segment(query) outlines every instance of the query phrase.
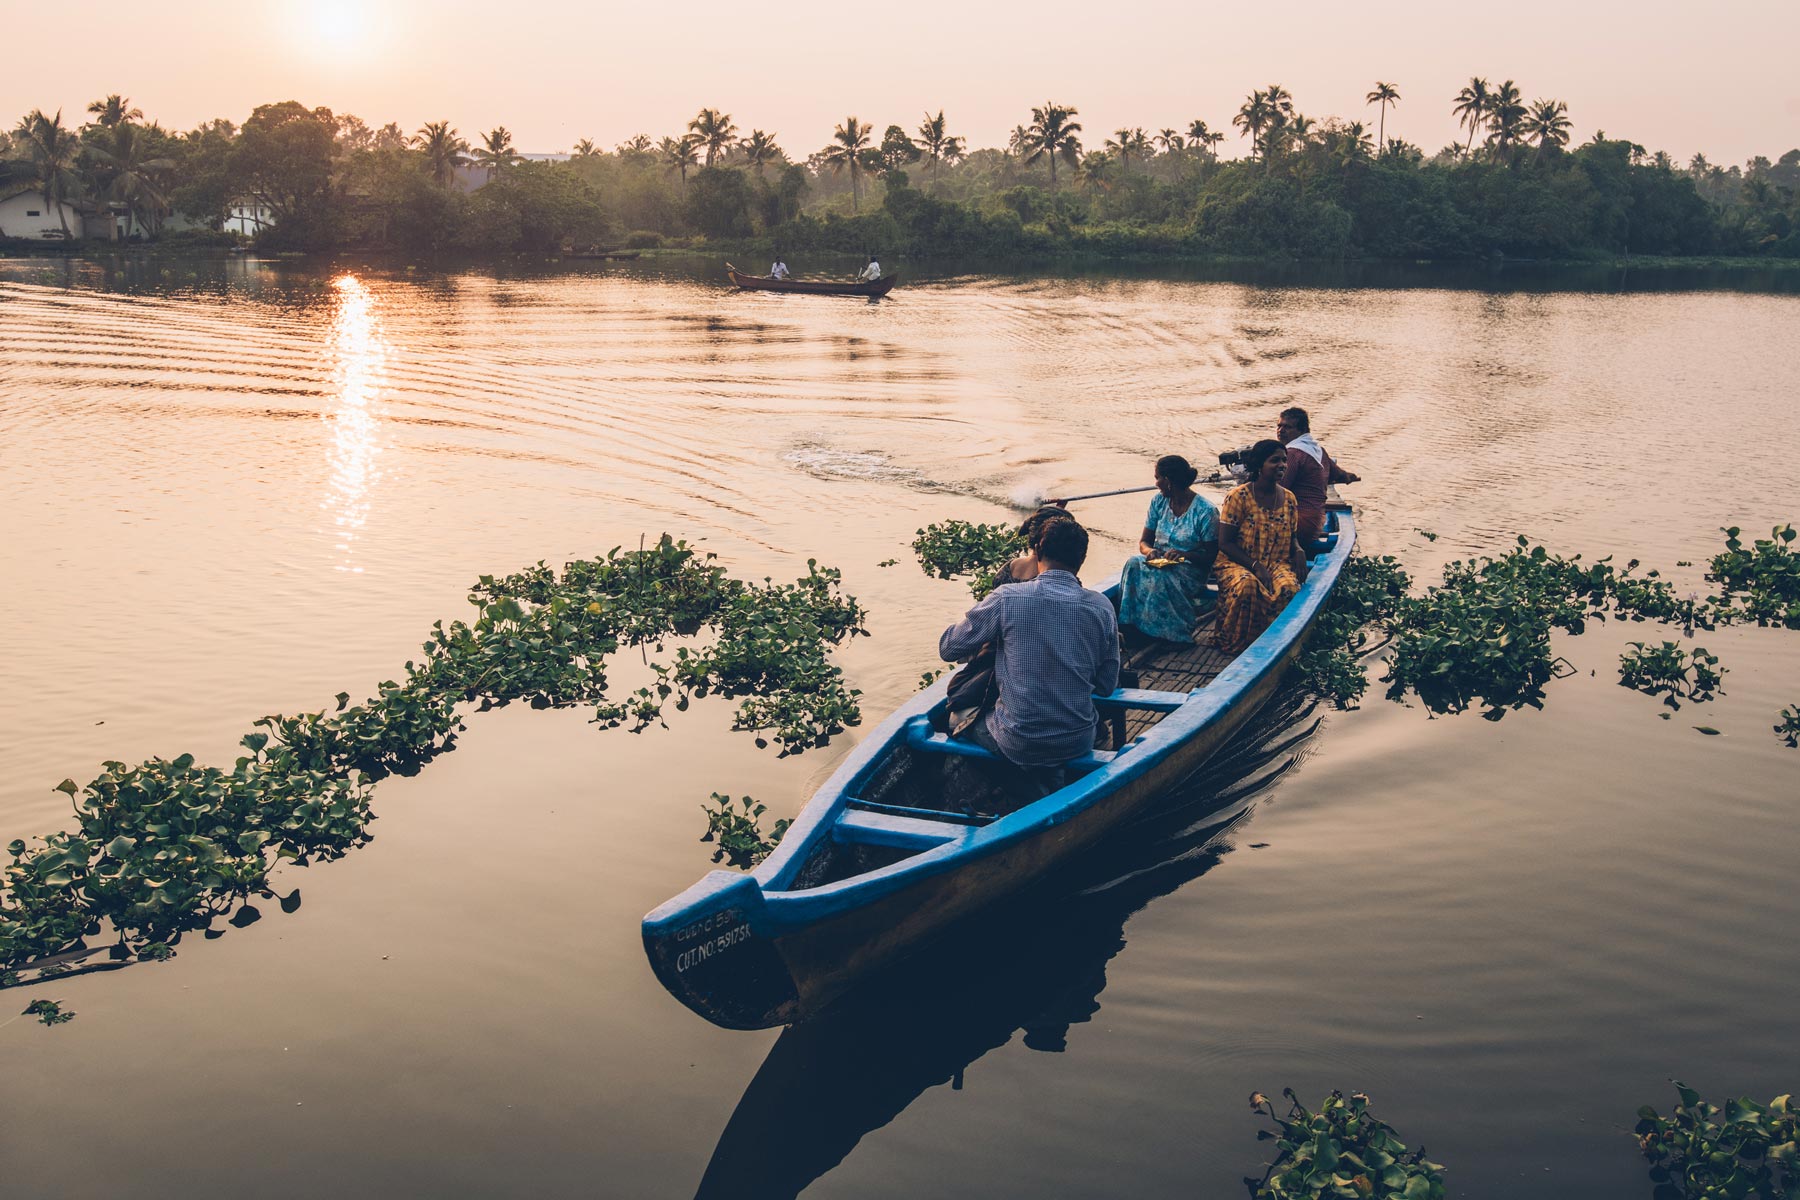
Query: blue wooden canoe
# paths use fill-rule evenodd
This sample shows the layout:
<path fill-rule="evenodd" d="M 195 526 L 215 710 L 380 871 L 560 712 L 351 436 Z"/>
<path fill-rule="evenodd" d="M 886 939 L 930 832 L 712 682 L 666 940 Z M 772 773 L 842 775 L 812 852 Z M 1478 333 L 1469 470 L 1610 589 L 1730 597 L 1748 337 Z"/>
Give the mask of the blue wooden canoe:
<path fill-rule="evenodd" d="M 641 928 L 649 961 L 664 987 L 697 1013 L 726 1028 L 756 1029 L 795 1022 L 819 1011 L 861 977 L 907 954 L 960 918 L 1019 888 L 1127 820 L 1204 763 L 1264 704 L 1301 648 L 1355 543 L 1354 522 L 1348 509 L 1329 512 L 1326 534 L 1313 548 L 1309 577 L 1295 598 L 1252 646 L 1230 661 L 1204 646 L 1165 650 L 1135 664 L 1145 686 L 1100 698 L 1101 710 L 1115 714 L 1121 750 L 1094 752 L 1072 765 L 1081 775 L 1060 791 L 1000 817 L 979 816 L 987 752 L 932 731 L 949 680 L 943 679 L 905 704 L 864 740 L 801 811 L 776 851 L 750 874 L 717 870 L 647 915 Z M 1101 590 L 1116 593 L 1116 576 Z"/>

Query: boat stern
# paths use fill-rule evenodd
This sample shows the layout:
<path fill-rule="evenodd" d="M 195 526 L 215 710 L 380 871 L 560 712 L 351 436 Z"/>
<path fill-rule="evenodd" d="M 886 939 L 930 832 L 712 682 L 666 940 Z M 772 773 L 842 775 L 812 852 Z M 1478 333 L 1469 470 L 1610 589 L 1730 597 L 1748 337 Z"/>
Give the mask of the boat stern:
<path fill-rule="evenodd" d="M 788 1023 L 799 1016 L 799 997 L 789 969 L 766 929 L 765 904 L 755 877 L 716 870 L 645 917 L 642 928 L 644 944 L 652 968 L 666 989 L 699 1015 L 727 1029 L 759 1029 Z"/>

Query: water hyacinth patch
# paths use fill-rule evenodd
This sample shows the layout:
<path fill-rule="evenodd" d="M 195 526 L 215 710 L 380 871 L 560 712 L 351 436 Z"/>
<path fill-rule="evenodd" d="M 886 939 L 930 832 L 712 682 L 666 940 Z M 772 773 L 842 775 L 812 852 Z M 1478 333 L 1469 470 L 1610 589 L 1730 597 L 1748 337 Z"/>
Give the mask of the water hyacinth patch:
<path fill-rule="evenodd" d="M 1027 548 L 1025 542 L 1013 525 L 981 524 L 954 519 L 939 523 L 933 523 L 918 531 L 912 546 L 923 570 L 930 576 L 946 579 L 968 577 L 973 597 L 980 599 L 990 592 L 1000 569 Z"/>
<path fill-rule="evenodd" d="M 1673 710 L 1679 710 L 1681 698 L 1697 702 L 1709 701 L 1722 691 L 1720 685 L 1725 669 L 1719 666 L 1719 658 L 1700 647 L 1695 647 L 1691 655 L 1672 640 L 1655 646 L 1633 641 L 1620 660 L 1620 685 L 1654 696 L 1663 695 L 1663 703 Z"/>
<path fill-rule="evenodd" d="M 1800 705 L 1790 705 L 1782 710 L 1773 731 L 1789 748 L 1800 748 Z"/>
<path fill-rule="evenodd" d="M 1384 627 L 1393 617 L 1410 588 L 1410 578 L 1395 558 L 1355 556 L 1347 562 L 1328 600 L 1322 607 L 1307 645 L 1296 662 L 1300 677 L 1311 691 L 1340 708 L 1354 708 L 1368 687 L 1368 679 L 1361 657 L 1369 645 L 1369 629 Z"/>
<path fill-rule="evenodd" d="M 1267 1117 L 1276 1129 L 1259 1131 L 1259 1138 L 1276 1140 L 1277 1152 L 1261 1179 L 1244 1179 L 1253 1200 L 1310 1200 L 1317 1197 L 1337 1197 L 1379 1200 L 1440 1200 L 1444 1195 L 1443 1166 L 1426 1158 L 1423 1146 L 1414 1151 L 1398 1138 L 1396 1131 L 1369 1111 L 1369 1098 L 1358 1091 L 1347 1098 L 1334 1090 L 1315 1113 L 1304 1108 L 1290 1088 L 1281 1093 L 1290 1104 L 1285 1114 L 1278 1114 L 1272 1102 L 1260 1092 L 1249 1097 L 1252 1111 Z"/>
<path fill-rule="evenodd" d="M 30 1002 L 20 1015 L 36 1017 L 44 1026 L 52 1026 L 70 1021 L 77 1015 L 74 1011 L 62 1009 L 59 1002 L 45 999 L 40 999 Z"/>
<path fill-rule="evenodd" d="M 708 828 L 701 841 L 716 841 L 717 847 L 711 859 L 716 863 L 723 861 L 732 866 L 747 870 L 759 864 L 778 845 L 791 823 L 787 818 L 777 820 L 766 835 L 759 824 L 767 806 L 754 802 L 748 794 L 735 803 L 730 796 L 713 793 L 709 802 L 702 805 L 708 819 Z"/>
<path fill-rule="evenodd" d="M 262 717 L 240 742 L 245 752 L 229 770 L 197 764 L 191 754 L 130 765 L 110 761 L 85 788 L 68 779 L 58 786 L 73 802 L 76 828 L 10 844 L 0 892 L 0 987 L 20 984 L 22 971 L 54 972 L 62 965 L 33 967 L 110 927 L 121 954 L 166 959 L 184 932 L 202 928 L 269 889 L 269 873 L 282 861 L 306 863 L 334 858 L 367 841 L 372 784 L 389 774 L 409 774 L 454 745 L 465 703 L 481 709 L 523 701 L 539 708 L 593 702 L 600 725 L 660 721 L 663 700 L 717 692 L 741 699 L 735 727 L 772 736 L 787 754 L 815 746 L 861 719 L 857 696 L 828 657 L 828 648 L 865 631 L 862 607 L 841 591 L 839 573 L 809 560 L 807 575 L 792 585 L 735 581 L 707 555 L 665 535 L 655 545 L 551 569 L 542 563 L 510 576 L 483 576 L 472 590 L 475 619 L 435 624 L 421 659 L 358 706 L 341 692 L 332 710 Z M 616 703 L 605 698 L 607 656 L 622 646 L 661 642 L 707 628 L 715 634 L 713 645 L 693 653 L 683 646 L 673 666 L 652 665 L 658 682 Z M 736 854 L 754 854 L 745 834 L 731 841 Z"/>
<path fill-rule="evenodd" d="M 1798 533 L 1791 524 L 1772 529 L 1770 538 L 1754 540 L 1750 547 L 1744 547 L 1739 526 L 1720 530 L 1726 535 L 1726 549 L 1712 559 L 1708 576 L 1720 589 L 1712 604 L 1721 615 L 1733 620 L 1800 629 L 1800 556 L 1793 548 Z"/>
<path fill-rule="evenodd" d="M 1675 1080 L 1679 1102 L 1667 1119 L 1648 1104 L 1639 1108 L 1635 1131 L 1643 1154 L 1649 1160 L 1655 1200 L 1684 1200 L 1691 1197 L 1724 1197 L 1733 1200 L 1787 1200 L 1800 1194 L 1800 1117 L 1789 1094 L 1776 1097 L 1766 1105 L 1744 1098 L 1730 1100 L 1723 1109 L 1702 1100 L 1696 1091 Z"/>

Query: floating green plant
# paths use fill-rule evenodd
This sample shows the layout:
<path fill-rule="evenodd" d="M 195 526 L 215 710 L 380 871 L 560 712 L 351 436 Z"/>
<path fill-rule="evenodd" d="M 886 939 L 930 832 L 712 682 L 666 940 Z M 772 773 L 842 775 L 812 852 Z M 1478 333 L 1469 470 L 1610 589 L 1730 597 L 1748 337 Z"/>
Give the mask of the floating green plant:
<path fill-rule="evenodd" d="M 52 1026 L 70 1021 L 77 1015 L 74 1011 L 66 1011 L 62 1009 L 59 1002 L 40 998 L 29 1003 L 20 1015 L 27 1016 L 35 1016 L 44 1026 Z"/>
<path fill-rule="evenodd" d="M 860 718 L 857 696 L 828 657 L 829 648 L 864 631 L 864 610 L 841 590 L 839 573 L 809 560 L 807 575 L 791 585 L 733 580 L 708 556 L 665 535 L 654 546 L 566 564 L 560 573 L 541 563 L 508 577 L 483 576 L 472 590 L 475 619 L 435 624 L 420 659 L 358 706 L 340 692 L 334 709 L 260 718 L 240 743 L 246 752 L 228 769 L 199 765 L 190 754 L 129 765 L 110 761 L 85 788 L 68 779 L 57 787 L 74 801 L 75 828 L 9 844 L 0 895 L 0 987 L 20 983 L 20 972 L 110 927 L 125 953 L 166 958 L 184 931 L 204 927 L 253 895 L 269 895 L 269 872 L 282 861 L 305 863 L 334 858 L 367 840 L 372 783 L 391 773 L 410 773 L 454 744 L 466 703 L 482 709 L 522 701 L 541 708 L 591 702 L 601 725 L 660 721 L 663 701 L 717 692 L 740 699 L 735 727 L 772 737 L 786 754 L 819 745 Z M 645 646 L 706 631 L 712 643 L 693 653 L 683 646 L 672 665 L 651 664 L 658 682 L 619 702 L 606 698 L 606 657 L 624 645 Z"/>
<path fill-rule="evenodd" d="M 1729 613 L 1731 619 L 1800 630 L 1800 556 L 1792 548 L 1798 534 L 1791 524 L 1773 528 L 1769 539 L 1756 539 L 1748 548 L 1743 543 L 1739 526 L 1721 529 L 1726 536 L 1725 550 L 1712 558 L 1708 578 L 1719 586 L 1719 593 L 1712 603 L 1722 613 Z"/>
<path fill-rule="evenodd" d="M 1413 1150 L 1398 1138 L 1396 1131 L 1369 1111 L 1369 1097 L 1357 1091 L 1348 1098 L 1334 1090 L 1315 1113 L 1304 1108 L 1290 1088 L 1281 1093 L 1290 1104 L 1285 1114 L 1278 1114 L 1272 1102 L 1260 1092 L 1250 1096 L 1251 1109 L 1272 1121 L 1276 1129 L 1260 1131 L 1259 1137 L 1276 1140 L 1277 1152 L 1261 1180 L 1246 1178 L 1245 1183 L 1254 1200 L 1311 1200 L 1318 1197 L 1339 1197 L 1371 1200 L 1442 1200 L 1444 1166 L 1426 1159 L 1424 1147 Z"/>
<path fill-rule="evenodd" d="M 1346 562 L 1338 581 L 1321 610 L 1307 644 L 1296 663 L 1299 675 L 1309 689 L 1343 709 L 1355 706 L 1367 689 L 1368 681 L 1361 655 L 1368 649 L 1371 630 L 1382 628 L 1392 619 L 1410 586 L 1410 579 L 1394 557 L 1353 556 Z"/>
<path fill-rule="evenodd" d="M 1781 711 L 1778 722 L 1773 728 L 1777 736 L 1790 748 L 1800 748 L 1800 705 L 1790 705 Z"/>
<path fill-rule="evenodd" d="M 1642 1151 L 1651 1164 L 1650 1175 L 1656 1200 L 1685 1200 L 1692 1197 L 1719 1197 L 1731 1200 L 1787 1200 L 1800 1195 L 1800 1120 L 1790 1095 L 1781 1095 L 1764 1105 L 1746 1098 L 1730 1100 L 1722 1109 L 1701 1099 L 1696 1091 L 1675 1080 L 1679 1103 L 1665 1119 L 1649 1104 L 1639 1108 L 1635 1130 Z"/>
<path fill-rule="evenodd" d="M 734 804 L 731 796 L 713 793 L 709 802 L 702 805 L 708 819 L 708 828 L 701 841 L 716 841 L 717 847 L 712 857 L 715 863 L 723 861 L 742 869 L 749 869 L 760 863 L 778 845 L 791 823 L 787 818 L 776 820 L 767 834 L 762 831 L 761 820 L 767 806 L 754 802 L 748 794 Z"/>
<path fill-rule="evenodd" d="M 940 523 L 933 523 L 918 531 L 912 547 L 924 572 L 936 578 L 968 577 L 972 594 L 979 600 L 992 590 L 998 571 L 1026 549 L 1026 543 L 1014 526 L 999 524 L 982 524 L 953 519 Z"/>
<path fill-rule="evenodd" d="M 1652 696 L 1662 695 L 1664 704 L 1677 711 L 1683 698 L 1697 703 L 1712 700 L 1721 690 L 1722 677 L 1727 671 L 1719 666 L 1719 658 L 1702 647 L 1695 647 L 1690 654 L 1674 641 L 1666 641 L 1654 646 L 1634 641 L 1620 659 L 1620 684 Z"/>

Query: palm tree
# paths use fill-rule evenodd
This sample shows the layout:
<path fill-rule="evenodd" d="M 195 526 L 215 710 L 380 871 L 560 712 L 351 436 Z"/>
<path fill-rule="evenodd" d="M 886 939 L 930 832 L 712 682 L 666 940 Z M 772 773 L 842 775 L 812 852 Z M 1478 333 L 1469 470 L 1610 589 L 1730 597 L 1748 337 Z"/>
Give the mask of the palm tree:
<path fill-rule="evenodd" d="M 1465 154 L 1471 149 L 1474 136 L 1484 123 L 1489 112 L 1491 97 L 1488 82 L 1482 77 L 1472 77 L 1469 84 L 1462 88 L 1455 98 L 1453 113 L 1459 118 L 1459 125 L 1466 125 L 1470 132 Z"/>
<path fill-rule="evenodd" d="M 697 146 L 703 146 L 706 152 L 704 166 L 711 168 L 714 164 L 716 155 L 733 145 L 738 131 L 730 116 L 712 108 L 703 108 L 688 125 Z"/>
<path fill-rule="evenodd" d="M 411 140 L 411 145 L 422 151 L 426 167 L 440 187 L 449 186 L 456 168 L 468 165 L 470 160 L 467 156 L 470 146 L 447 121 L 426 123 Z"/>
<path fill-rule="evenodd" d="M 775 141 L 775 135 L 765 133 L 760 130 L 753 130 L 750 136 L 744 139 L 739 146 L 745 156 L 745 160 L 755 171 L 759 179 L 763 177 L 766 164 L 780 161 L 785 156 Z"/>
<path fill-rule="evenodd" d="M 1366 104 L 1380 104 L 1380 112 L 1378 134 L 1378 144 L 1385 147 L 1387 143 L 1385 137 L 1385 115 L 1388 107 L 1402 98 L 1394 84 L 1378 81 L 1374 88 L 1366 97 Z"/>
<path fill-rule="evenodd" d="M 168 209 L 162 187 L 162 176 L 176 166 L 170 158 L 148 158 L 149 151 L 138 127 L 129 123 L 121 123 L 113 127 L 110 150 L 94 144 L 88 146 L 88 153 L 105 168 L 109 176 L 107 191 L 111 198 L 125 204 L 132 219 L 139 227 L 153 230 L 160 225 L 161 214 Z"/>
<path fill-rule="evenodd" d="M 65 206 L 69 200 L 79 196 L 83 189 L 81 178 L 74 168 L 81 147 L 77 134 L 63 125 L 61 109 L 51 118 L 37 108 L 22 119 L 14 134 L 15 140 L 24 149 L 27 166 L 24 175 L 40 192 L 46 206 L 55 209 L 65 237 L 70 235 Z"/>
<path fill-rule="evenodd" d="M 860 178 L 870 146 L 872 131 L 855 116 L 849 116 L 844 123 L 837 126 L 833 135 L 834 142 L 821 153 L 821 161 L 830 167 L 835 175 L 848 168 L 851 175 L 854 213 L 860 210 Z"/>
<path fill-rule="evenodd" d="M 1370 156 L 1374 149 L 1364 124 L 1360 120 L 1346 124 L 1342 131 L 1342 144 L 1347 158 L 1365 158 Z"/>
<path fill-rule="evenodd" d="M 1547 145 L 1562 149 L 1570 140 L 1571 122 L 1567 115 L 1567 104 L 1561 101 L 1539 100 L 1531 109 L 1523 124 L 1523 131 L 1526 136 L 1536 139 L 1536 148 L 1533 159 L 1534 163 L 1538 161 Z M 1704 158 L 1696 155 L 1696 161 L 1704 165 Z"/>
<path fill-rule="evenodd" d="M 931 160 L 932 186 L 936 191 L 940 161 L 946 160 L 954 162 L 963 156 L 965 143 L 963 138 L 947 134 L 945 113 L 941 110 L 935 117 L 926 112 L 922 123 L 918 129 L 919 138 L 918 145 L 924 156 Z"/>
<path fill-rule="evenodd" d="M 665 166 L 672 166 L 679 170 L 682 184 L 684 188 L 688 169 L 699 163 L 698 140 L 692 135 L 685 135 L 680 138 L 663 137 L 656 148 L 661 161 Z"/>
<path fill-rule="evenodd" d="M 600 152 L 597 146 L 591 139 L 583 138 L 573 145 L 572 158 L 585 158 L 598 156 Z"/>
<path fill-rule="evenodd" d="M 1187 135 L 1189 146 L 1200 150 L 1209 156 L 1216 159 L 1216 147 L 1224 140 L 1225 134 L 1211 131 L 1204 120 L 1196 119 L 1189 124 Z"/>
<path fill-rule="evenodd" d="M 132 106 L 128 98 L 116 93 L 90 103 L 87 107 L 87 112 L 96 116 L 96 123 L 106 128 L 110 129 L 124 123 L 141 119 L 144 114 L 141 109 Z"/>
<path fill-rule="evenodd" d="M 1091 190 L 1110 190 L 1112 171 L 1115 159 L 1113 150 L 1087 154 L 1076 169 L 1076 181 L 1078 185 Z"/>
<path fill-rule="evenodd" d="M 1272 84 L 1265 90 L 1265 102 L 1269 108 L 1268 126 L 1271 132 L 1281 132 L 1296 115 L 1291 94 L 1279 84 Z M 1271 139 L 1275 144 L 1279 145 L 1279 140 Z"/>
<path fill-rule="evenodd" d="M 473 152 L 477 163 L 488 170 L 490 178 L 497 179 L 509 168 L 521 160 L 519 155 L 513 150 L 511 133 L 503 127 L 498 126 L 483 136 L 482 145 Z"/>
<path fill-rule="evenodd" d="M 1303 149 L 1310 143 L 1315 124 L 1313 119 L 1302 114 L 1296 114 L 1283 128 L 1283 133 L 1297 146 Z"/>
<path fill-rule="evenodd" d="M 1047 101 L 1044 106 L 1033 108 L 1031 124 L 1027 128 L 1025 161 L 1029 164 L 1048 156 L 1052 194 L 1056 189 L 1056 165 L 1059 157 L 1073 165 L 1079 163 L 1081 144 L 1078 135 L 1083 127 L 1071 119 L 1078 114 L 1076 109 Z"/>
<path fill-rule="evenodd" d="M 1151 156 L 1151 140 L 1141 127 L 1116 129 L 1114 138 L 1107 139 L 1104 144 L 1104 149 L 1117 155 L 1124 173 L 1129 175 L 1132 158 L 1135 156 L 1141 161 Z"/>
<path fill-rule="evenodd" d="M 1506 152 L 1520 139 L 1524 123 L 1529 112 L 1514 81 L 1506 80 L 1494 92 L 1488 102 L 1489 145 L 1497 155 Z"/>
<path fill-rule="evenodd" d="M 1159 131 L 1155 139 L 1165 154 L 1178 152 L 1185 148 L 1184 138 L 1174 128 L 1164 128 Z"/>
<path fill-rule="evenodd" d="M 1688 171 L 1697 179 L 1704 179 L 1710 173 L 1711 165 L 1703 153 L 1697 152 L 1690 161 Z M 1538 114 L 1538 109 L 1534 109 L 1533 117 L 1534 121 Z M 1539 101 L 1539 109 L 1543 106 L 1545 102 Z M 1566 105 L 1562 106 L 1566 111 Z"/>
<path fill-rule="evenodd" d="M 1233 117 L 1232 124 L 1246 133 L 1252 141 L 1252 156 L 1258 154 L 1261 148 L 1261 133 L 1269 121 L 1270 113 L 1266 93 L 1255 89 Z"/>

